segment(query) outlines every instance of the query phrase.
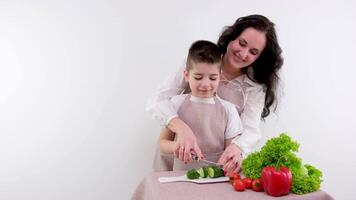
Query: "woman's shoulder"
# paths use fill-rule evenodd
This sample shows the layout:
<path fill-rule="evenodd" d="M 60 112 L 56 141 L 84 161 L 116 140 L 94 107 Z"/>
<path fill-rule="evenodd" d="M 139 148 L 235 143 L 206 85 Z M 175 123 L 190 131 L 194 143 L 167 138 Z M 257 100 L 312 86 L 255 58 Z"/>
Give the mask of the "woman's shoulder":
<path fill-rule="evenodd" d="M 263 85 L 252 80 L 245 74 L 243 75 L 242 75 L 241 79 L 242 85 L 244 85 L 246 89 L 246 91 L 259 91 L 263 92 L 264 91 L 264 87 Z"/>

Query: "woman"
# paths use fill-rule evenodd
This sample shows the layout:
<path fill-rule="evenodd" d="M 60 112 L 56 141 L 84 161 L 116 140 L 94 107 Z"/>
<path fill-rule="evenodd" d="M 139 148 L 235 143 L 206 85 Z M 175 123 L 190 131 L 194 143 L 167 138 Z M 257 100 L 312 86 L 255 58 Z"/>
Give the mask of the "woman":
<path fill-rule="evenodd" d="M 232 26 L 225 27 L 218 40 L 217 44 L 223 53 L 221 81 L 218 88 L 217 95 L 223 99 L 234 103 L 240 115 L 244 130 L 241 136 L 237 138 L 229 145 L 221 156 L 218 162 L 224 165 L 224 170 L 229 173 L 240 170 L 243 155 L 250 153 L 261 137 L 259 126 L 260 120 L 265 118 L 270 114 L 271 106 L 276 104 L 276 90 L 278 82 L 278 72 L 284 62 L 281 56 L 282 51 L 278 43 L 274 25 L 269 19 L 261 15 L 251 15 L 244 17 L 238 18 Z M 184 92 L 187 87 L 187 83 L 183 79 L 183 67 L 170 78 L 160 87 L 159 91 L 152 96 L 148 103 L 147 110 L 152 114 L 153 118 L 159 121 L 169 129 L 177 134 L 178 147 L 176 151 L 176 155 L 182 162 L 192 162 L 191 153 L 196 153 L 200 158 L 204 158 L 198 145 L 196 139 L 189 126 L 179 119 L 175 108 L 169 103 L 169 99 L 173 96 Z"/>

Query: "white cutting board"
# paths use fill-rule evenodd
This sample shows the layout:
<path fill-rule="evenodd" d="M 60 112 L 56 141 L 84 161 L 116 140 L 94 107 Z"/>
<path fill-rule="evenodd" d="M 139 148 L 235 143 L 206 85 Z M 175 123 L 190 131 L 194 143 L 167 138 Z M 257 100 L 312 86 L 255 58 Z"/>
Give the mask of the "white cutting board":
<path fill-rule="evenodd" d="M 188 179 L 186 175 L 182 175 L 184 176 L 168 177 L 160 177 L 159 176 L 158 181 L 162 183 L 179 182 L 190 182 L 202 184 L 203 183 L 212 183 L 221 182 L 225 182 L 229 181 L 229 177 L 223 176 L 224 177 L 212 178 L 206 178 L 192 179 Z"/>

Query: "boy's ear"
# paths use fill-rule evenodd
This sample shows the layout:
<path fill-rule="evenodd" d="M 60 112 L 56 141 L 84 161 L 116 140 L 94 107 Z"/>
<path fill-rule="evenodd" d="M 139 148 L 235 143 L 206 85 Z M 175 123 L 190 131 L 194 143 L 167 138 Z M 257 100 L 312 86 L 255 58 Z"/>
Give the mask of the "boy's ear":
<path fill-rule="evenodd" d="M 189 72 L 186 70 L 184 70 L 184 78 L 186 82 L 189 82 Z"/>

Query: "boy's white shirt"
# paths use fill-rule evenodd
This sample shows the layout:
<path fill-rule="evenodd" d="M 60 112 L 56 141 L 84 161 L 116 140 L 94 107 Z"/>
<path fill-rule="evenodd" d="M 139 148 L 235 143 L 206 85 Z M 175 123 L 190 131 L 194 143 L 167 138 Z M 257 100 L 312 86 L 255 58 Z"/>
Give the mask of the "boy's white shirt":
<path fill-rule="evenodd" d="M 225 139 L 228 139 L 233 138 L 239 135 L 243 132 L 243 129 L 241 121 L 238 113 L 235 107 L 235 105 L 218 97 L 217 98 L 221 103 L 225 110 L 228 115 L 227 127 L 225 133 Z M 189 94 L 184 94 L 180 95 L 174 96 L 169 100 L 172 102 L 172 106 L 178 111 L 180 107 Z M 190 101 L 198 103 L 212 104 L 216 104 L 215 103 L 214 97 L 206 98 L 201 98 L 194 96 L 190 96 Z"/>
<path fill-rule="evenodd" d="M 240 116 L 243 128 L 243 132 L 241 136 L 233 140 L 232 142 L 240 147 L 244 155 L 251 153 L 256 144 L 262 138 L 259 126 L 260 126 L 261 114 L 264 106 L 265 94 L 262 86 L 249 80 L 245 74 L 232 80 L 231 81 L 237 84 L 247 84 L 251 87 L 246 88 L 246 101 L 244 109 Z M 166 126 L 174 117 L 177 117 L 177 111 L 172 104 L 170 100 L 172 97 L 183 93 L 187 85 L 184 79 L 183 72 L 185 68 L 181 66 L 176 72 L 167 78 L 163 84 L 159 86 L 158 91 L 156 92 L 147 100 L 146 111 L 150 113 L 153 119 L 157 120 L 162 126 Z"/>

